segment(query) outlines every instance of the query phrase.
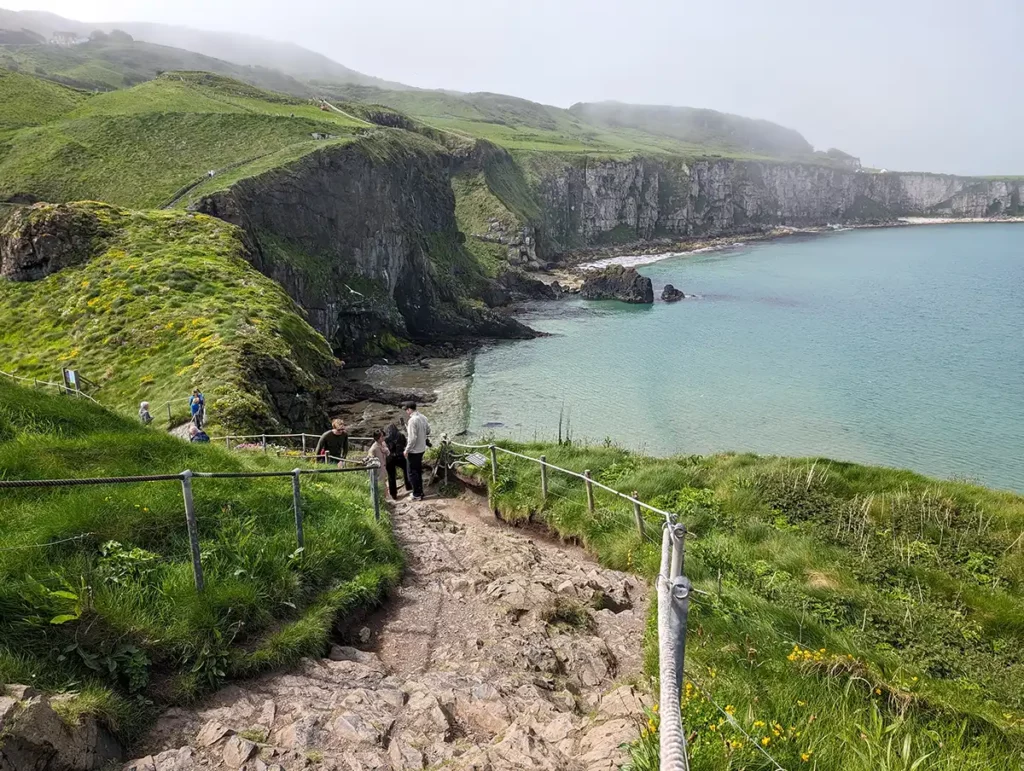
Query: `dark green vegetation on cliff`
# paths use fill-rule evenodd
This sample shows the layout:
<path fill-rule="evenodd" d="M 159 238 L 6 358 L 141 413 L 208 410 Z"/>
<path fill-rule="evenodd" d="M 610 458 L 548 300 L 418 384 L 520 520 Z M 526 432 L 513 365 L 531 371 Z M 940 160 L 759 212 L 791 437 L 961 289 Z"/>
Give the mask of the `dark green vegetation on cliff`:
<path fill-rule="evenodd" d="M 100 204 L 76 204 L 67 206 L 41 205 L 12 214 L 0 233 L 0 318 L 0 361 L 24 377 L 52 379 L 62 366 L 75 368 L 101 388 L 95 395 L 105 404 L 132 413 L 142 399 L 151 401 L 158 421 L 166 416 L 156 408 L 162 401 L 185 397 L 196 384 L 205 390 L 212 422 L 225 426 L 265 430 L 272 425 L 294 425 L 319 415 L 335 364 L 329 347 L 279 285 L 261 275 L 246 262 L 242 233 L 231 225 L 203 215 L 174 212 L 132 212 Z M 44 241 L 50 245 L 46 255 L 33 251 L 32 244 Z"/>
<path fill-rule="evenodd" d="M 194 494 L 205 568 L 206 592 L 195 592 L 179 482 L 51 489 L 4 490 L 0 541 L 0 683 L 30 683 L 45 691 L 78 690 L 80 709 L 101 713 L 124 738 L 131 738 L 158 706 L 189 701 L 226 680 L 323 652 L 338 616 L 372 604 L 398 576 L 401 558 L 386 523 L 375 524 L 363 474 L 302 478 L 306 549 L 297 552 L 289 479 L 194 480 Z M 41 394 L 0 381 L 0 477 L 21 479 L 177 473 L 187 468 L 205 471 L 286 470 L 293 466 L 262 455 L 242 456 L 211 446 L 191 445 L 78 400 Z"/>
<path fill-rule="evenodd" d="M 797 460 L 741 455 L 652 459 L 612 449 L 527 444 L 513 448 L 577 471 L 590 468 L 597 480 L 677 513 L 689 529 L 686 573 L 703 592 L 691 606 L 687 655 L 689 679 L 698 686 L 683 705 L 695 769 L 767 768 L 771 766 L 700 692 L 705 692 L 787 768 L 813 767 L 830 770 L 909 769 L 920 758 L 927 769 L 1018 769 L 1024 759 L 1024 499 L 960 483 L 934 481 L 912 473 L 824 460 Z M 494 502 L 505 518 L 534 517 L 564 536 L 578 538 L 610 566 L 653 575 L 658 569 L 660 546 L 640 542 L 629 507 L 597 491 L 598 513 L 588 514 L 581 482 L 549 473 L 551 498 L 542 505 L 538 466 L 501 455 Z M 656 671 L 655 630 L 650 627 L 648 669 Z M 660 540 L 660 523 L 651 517 L 647 530 Z M 638 750 L 638 758 L 657 744 L 648 736 Z M 658 767 L 639 761 L 638 770 Z"/>

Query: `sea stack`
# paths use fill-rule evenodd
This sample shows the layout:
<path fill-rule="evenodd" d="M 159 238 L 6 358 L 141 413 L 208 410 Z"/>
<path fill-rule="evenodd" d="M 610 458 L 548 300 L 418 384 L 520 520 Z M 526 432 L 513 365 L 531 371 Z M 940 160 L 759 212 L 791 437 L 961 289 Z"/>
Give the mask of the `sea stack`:
<path fill-rule="evenodd" d="M 661 299 L 666 302 L 676 302 L 685 298 L 685 294 L 680 290 L 676 289 L 672 284 L 667 284 L 664 288 L 661 295 Z"/>
<path fill-rule="evenodd" d="M 634 268 L 627 268 L 620 265 L 612 265 L 604 269 L 588 272 L 580 291 L 583 299 L 598 300 L 613 299 L 636 304 L 652 304 L 654 300 L 654 293 L 651 279 L 640 275 Z"/>

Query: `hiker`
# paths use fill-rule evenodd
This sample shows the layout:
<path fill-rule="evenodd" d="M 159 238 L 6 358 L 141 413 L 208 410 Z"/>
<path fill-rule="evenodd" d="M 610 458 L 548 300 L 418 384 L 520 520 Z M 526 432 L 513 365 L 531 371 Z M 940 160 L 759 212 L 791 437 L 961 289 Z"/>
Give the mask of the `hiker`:
<path fill-rule="evenodd" d="M 389 453 L 386 466 L 389 496 L 393 500 L 397 500 L 398 495 L 397 480 L 397 471 L 401 469 L 403 478 L 403 487 L 409 487 L 409 483 L 404 454 L 406 446 L 406 438 L 393 423 L 386 430 L 385 440 Z"/>
<path fill-rule="evenodd" d="M 205 400 L 203 395 L 197 387 L 190 397 L 190 404 L 191 418 L 196 427 L 201 429 L 205 419 Z"/>
<path fill-rule="evenodd" d="M 424 499 L 422 472 L 423 457 L 427 449 L 430 430 L 429 424 L 425 417 L 417 411 L 417 405 L 413 402 L 405 402 L 403 406 L 408 417 L 407 430 L 408 438 L 404 455 L 408 462 L 407 479 L 412 485 L 412 497 L 415 502 Z"/>
<path fill-rule="evenodd" d="M 150 413 L 150 404 L 146 400 L 140 403 L 139 414 L 140 421 L 145 425 L 149 425 L 153 420 L 153 419 Z"/>
<path fill-rule="evenodd" d="M 334 418 L 332 422 L 332 429 L 324 433 L 320 438 L 316 446 L 315 455 L 324 462 L 334 459 L 339 461 L 339 468 L 342 460 L 347 456 L 349 438 L 344 421 L 340 418 Z"/>
<path fill-rule="evenodd" d="M 375 429 L 372 434 L 373 442 L 368 452 L 367 460 L 376 459 L 379 464 L 379 469 L 384 470 L 387 466 L 390 455 L 390 452 L 385 440 L 384 432 L 379 429 Z"/>
<path fill-rule="evenodd" d="M 210 437 L 199 427 L 194 423 L 189 426 L 189 432 L 190 442 L 197 443 L 210 443 Z"/>

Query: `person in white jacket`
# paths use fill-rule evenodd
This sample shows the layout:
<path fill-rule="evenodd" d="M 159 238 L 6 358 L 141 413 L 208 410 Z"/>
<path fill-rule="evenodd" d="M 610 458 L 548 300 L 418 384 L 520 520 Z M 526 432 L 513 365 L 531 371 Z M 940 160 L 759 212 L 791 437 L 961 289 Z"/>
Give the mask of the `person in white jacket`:
<path fill-rule="evenodd" d="M 407 461 L 407 468 L 408 478 L 412 488 L 412 500 L 422 500 L 424 496 L 423 488 L 422 467 L 423 457 L 427 448 L 430 429 L 427 419 L 417 411 L 417 405 L 413 402 L 407 402 L 402 405 L 408 417 L 407 430 L 407 443 L 404 454 Z"/>

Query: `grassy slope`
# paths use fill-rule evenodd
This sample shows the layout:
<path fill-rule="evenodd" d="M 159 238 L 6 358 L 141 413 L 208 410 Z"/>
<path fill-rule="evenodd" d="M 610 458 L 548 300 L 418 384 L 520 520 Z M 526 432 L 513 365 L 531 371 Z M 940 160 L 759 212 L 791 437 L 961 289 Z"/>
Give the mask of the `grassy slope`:
<path fill-rule="evenodd" d="M 83 690 L 78 706 L 105 714 L 128 739 L 160 705 L 187 701 L 229 678 L 321 653 L 337 615 L 374 602 L 398 573 L 401 558 L 386 523 L 374 523 L 364 474 L 302 479 L 306 550 L 297 554 L 289 479 L 244 480 L 194 480 L 194 490 L 206 581 L 205 594 L 195 593 L 179 483 L 1 491 L 4 512 L 0 529 L 0 683 L 27 682 L 47 690 Z M 37 393 L 0 381 L 0 477 L 15 479 L 177 473 L 186 468 L 205 471 L 290 469 L 295 465 L 261 455 L 230 455 L 219 447 L 191 445 L 80 401 Z"/>
<path fill-rule="evenodd" d="M 9 129 L 40 125 L 57 119 L 83 103 L 89 95 L 80 91 L 47 81 L 7 70 L 0 69 L 0 131 Z"/>
<path fill-rule="evenodd" d="M 0 198 L 27 192 L 49 201 L 92 199 L 145 209 L 165 205 L 181 188 L 202 178 L 210 170 L 227 170 L 285 150 L 295 157 L 323 145 L 309 136 L 314 132 L 344 137 L 365 124 L 332 112 L 322 112 L 310 103 L 255 89 L 238 82 L 203 73 L 171 73 L 132 89 L 93 97 L 80 108 L 47 125 L 23 129 L 7 136 L 5 149 L 0 143 Z M 0 105 L 0 124 L 8 113 L 7 105 Z"/>
<path fill-rule="evenodd" d="M 6 321 L 0 333 L 0 367 L 24 376 L 53 380 L 62 365 L 72 367 L 103 387 L 96 395 L 106 404 L 132 413 L 142 399 L 157 403 L 186 396 L 194 384 L 205 388 L 211 421 L 235 427 L 270 425 L 264 393 L 248 372 L 252 359 L 263 356 L 294 363 L 296 380 L 312 390 L 325 387 L 322 376 L 334 359 L 325 341 L 305 322 L 302 313 L 279 285 L 256 272 L 244 259 L 240 230 L 210 217 L 174 212 L 130 212 L 99 204 L 75 204 L 73 209 L 96 221 L 110 234 L 96 242 L 92 259 L 34 282 L 0 282 L 0 316 Z M 157 421 L 166 420 L 165 412 L 153 410 Z"/>
<path fill-rule="evenodd" d="M 910 769 L 913 760 L 927 755 L 922 769 L 1019 769 L 1024 758 L 1024 497 L 952 482 L 939 482 L 909 472 L 832 462 L 731 455 L 666 459 L 644 458 L 613 449 L 527 445 L 518 449 L 574 470 L 591 469 L 598 480 L 679 513 L 690 530 L 685 571 L 704 592 L 691 607 L 687 655 L 689 678 L 723 708 L 730 707 L 740 725 L 787 767 L 827 770 Z M 587 515 L 581 482 L 550 474 L 552 497 L 544 507 L 540 501 L 537 465 L 501 456 L 496 505 L 507 516 L 534 514 L 563 535 L 580 538 L 609 565 L 653 575 L 658 567 L 659 547 L 639 542 L 629 509 L 598 491 L 598 515 Z M 695 770 L 770 767 L 704 697 L 695 690 L 684 705 Z M 638 770 L 657 768 L 648 760 L 656 739 L 649 735 L 638 749 Z M 649 517 L 648 531 L 660 537 L 659 522 Z M 655 671 L 652 626 L 648 664 Z M 722 577 L 722 597 L 717 594 L 718 570 Z"/>
<path fill-rule="evenodd" d="M 108 40 L 90 42 L 70 47 L 45 44 L 0 46 L 0 66 L 41 76 L 77 87 L 104 91 L 125 88 L 156 78 L 162 72 L 181 70 L 202 70 L 238 79 L 262 88 L 303 96 L 309 95 L 309 90 L 304 84 L 276 70 L 260 67 L 243 66 L 189 51 L 140 41 L 128 42 Z"/>

